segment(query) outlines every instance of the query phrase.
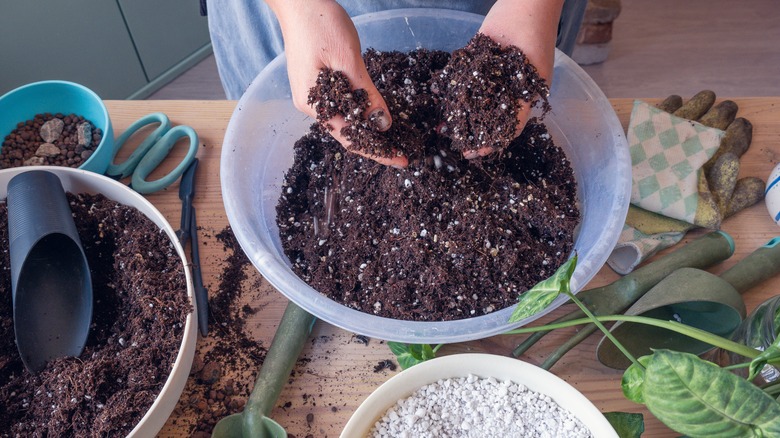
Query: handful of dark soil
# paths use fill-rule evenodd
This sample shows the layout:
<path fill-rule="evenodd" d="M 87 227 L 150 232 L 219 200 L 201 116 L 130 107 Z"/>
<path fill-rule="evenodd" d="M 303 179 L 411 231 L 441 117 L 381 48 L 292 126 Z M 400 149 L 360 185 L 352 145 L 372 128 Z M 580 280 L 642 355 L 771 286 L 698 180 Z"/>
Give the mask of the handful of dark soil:
<path fill-rule="evenodd" d="M 0 204 L 0 306 L 0 436 L 125 436 L 131 431 L 149 409 L 165 383 L 175 361 L 182 340 L 184 324 L 192 309 L 187 296 L 184 267 L 167 235 L 136 209 L 116 203 L 100 195 L 67 195 L 91 271 L 94 295 L 93 321 L 86 347 L 79 358 L 62 358 L 50 362 L 43 371 L 35 375 L 28 373 L 21 362 L 14 340 L 14 335 L 6 204 Z"/>
<path fill-rule="evenodd" d="M 514 46 L 503 47 L 485 35 L 477 34 L 466 47 L 454 52 L 448 65 L 435 77 L 431 87 L 441 98 L 440 106 L 446 135 L 452 139 L 452 149 L 460 152 L 488 148 L 495 150 L 505 149 L 517 136 L 517 118 L 521 103 L 532 106 L 541 101 L 544 113 L 550 110 L 548 100 L 549 88 L 544 79 L 539 76 L 535 67 L 528 62 L 524 54 Z"/>
<path fill-rule="evenodd" d="M 431 136 L 448 138 L 447 149 L 460 152 L 489 148 L 503 151 L 517 136 L 518 112 L 523 104 L 533 106 L 540 102 L 545 113 L 550 110 L 548 102 L 549 88 L 520 50 L 513 46 L 503 47 L 485 35 L 477 34 L 465 47 L 450 54 L 445 52 L 420 49 L 410 54 L 395 52 L 380 53 L 370 48 L 364 56 L 369 74 L 392 114 L 393 123 L 389 131 L 380 133 L 373 119 L 365 114 L 371 112 L 365 90 L 354 90 L 343 73 L 326 69 L 322 71 L 310 93 L 308 102 L 315 107 L 318 121 L 324 124 L 336 115 L 342 115 L 348 124 L 341 132 L 352 144 L 353 149 L 385 158 L 401 152 L 412 161 L 423 157 L 420 145 L 432 141 Z"/>
<path fill-rule="evenodd" d="M 514 305 L 519 294 L 551 275 L 568 257 L 573 247 L 573 234 L 580 217 L 576 202 L 576 185 L 570 163 L 538 120 L 531 120 L 517 140 L 505 135 L 515 123 L 514 114 L 502 119 L 479 111 L 490 104 L 487 100 L 473 101 L 467 119 L 498 123 L 504 129 L 482 127 L 490 137 L 509 144 L 498 156 L 470 161 L 462 159 L 460 151 L 473 146 L 454 146 L 457 140 L 448 136 L 454 129 L 442 130 L 441 105 L 448 90 L 462 90 L 456 79 L 476 76 L 446 69 L 463 64 L 450 58 L 449 53 L 423 50 L 406 53 L 367 51 L 365 58 L 370 75 L 390 107 L 394 122 L 389 131 L 379 133 L 370 121 L 362 121 L 366 95 L 353 91 L 341 74 L 324 71 L 312 93 L 323 120 L 342 113 L 350 124 L 343 131 L 356 148 L 382 156 L 397 148 L 409 157 L 410 167 L 400 170 L 383 166 L 354 154 L 347 153 L 318 123 L 295 146 L 295 162 L 287 174 L 276 216 L 284 249 L 297 275 L 317 290 L 339 303 L 362 311 L 396 319 L 427 321 L 453 320 L 482 315 Z M 532 79 L 525 81 L 525 88 L 506 88 L 505 101 L 518 103 L 523 96 L 540 94 L 542 82 Z M 493 56 L 497 64 L 483 63 L 481 69 L 504 71 L 495 77 L 516 77 L 503 56 Z M 476 51 L 486 40 L 477 35 L 470 50 Z M 445 77 L 456 85 L 443 86 L 440 82 Z M 532 66 L 521 73 L 533 78 Z M 467 56 L 469 49 L 452 55 Z M 463 98 L 459 93 L 450 103 Z"/>

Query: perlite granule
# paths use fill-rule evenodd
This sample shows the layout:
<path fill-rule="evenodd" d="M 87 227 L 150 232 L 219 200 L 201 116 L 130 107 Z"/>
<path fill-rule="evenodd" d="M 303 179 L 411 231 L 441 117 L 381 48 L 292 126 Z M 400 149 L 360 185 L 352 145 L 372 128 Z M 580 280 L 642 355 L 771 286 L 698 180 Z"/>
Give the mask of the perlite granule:
<path fill-rule="evenodd" d="M 377 421 L 368 436 L 372 438 L 475 437 L 485 438 L 492 437 L 565 437 L 569 438 L 592 437 L 591 433 L 578 419 L 547 396 L 530 390 L 524 386 L 510 381 L 498 381 L 493 377 L 485 378 L 470 375 L 465 377 L 442 380 L 422 387 L 406 399 L 400 400 Z"/>

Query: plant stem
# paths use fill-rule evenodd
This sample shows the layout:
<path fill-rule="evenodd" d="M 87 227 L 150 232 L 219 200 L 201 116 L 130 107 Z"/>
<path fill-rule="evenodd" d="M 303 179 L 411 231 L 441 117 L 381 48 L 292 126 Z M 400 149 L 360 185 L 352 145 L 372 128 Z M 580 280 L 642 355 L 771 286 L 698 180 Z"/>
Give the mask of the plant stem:
<path fill-rule="evenodd" d="M 744 363 L 734 364 L 722 367 L 725 370 L 729 370 L 729 371 L 742 368 L 747 368 L 749 367 L 751 363 L 750 362 L 746 362 Z"/>
<path fill-rule="evenodd" d="M 637 316 L 617 315 L 610 316 L 593 316 L 594 319 L 601 322 L 612 322 L 619 321 L 644 324 L 662 328 L 708 343 L 713 346 L 735 353 L 750 359 L 757 357 L 761 352 L 757 350 L 721 337 L 700 329 L 682 324 L 677 322 L 661 320 L 653 318 Z M 522 328 L 509 331 L 504 334 L 523 334 L 587 324 L 595 321 L 588 318 L 582 318 L 575 320 L 542 326 Z"/>
<path fill-rule="evenodd" d="M 780 383 L 772 383 L 762 388 L 763 391 L 770 395 L 776 395 L 780 394 Z"/>
<path fill-rule="evenodd" d="M 570 298 L 604 334 L 625 356 L 628 359 L 636 366 L 643 371 L 645 367 L 632 355 L 596 317 L 573 293 L 566 291 L 566 293 Z"/>
<path fill-rule="evenodd" d="M 445 344 L 439 344 L 435 346 L 432 350 L 434 354 Z"/>

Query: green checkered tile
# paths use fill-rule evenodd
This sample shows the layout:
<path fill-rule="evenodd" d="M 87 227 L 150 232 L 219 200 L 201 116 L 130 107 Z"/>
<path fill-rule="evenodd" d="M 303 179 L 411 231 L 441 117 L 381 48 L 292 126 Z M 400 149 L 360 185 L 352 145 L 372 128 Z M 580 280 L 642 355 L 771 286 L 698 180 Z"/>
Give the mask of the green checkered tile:
<path fill-rule="evenodd" d="M 656 133 L 654 124 L 652 120 L 648 120 L 639 124 L 632 129 L 638 141 L 643 142 L 651 139 L 656 137 Z"/>
<path fill-rule="evenodd" d="M 636 164 L 640 163 L 646 160 L 647 156 L 644 148 L 643 148 L 641 143 L 630 145 L 630 151 L 632 162 L 632 166 Z"/>
<path fill-rule="evenodd" d="M 669 163 L 666 158 L 666 157 L 662 152 L 651 157 L 647 160 L 650 167 L 656 172 L 660 172 L 670 167 Z"/>
<path fill-rule="evenodd" d="M 664 149 L 668 149 L 674 147 L 679 146 L 680 142 L 677 131 L 673 126 L 673 128 L 665 130 L 659 133 L 658 140 Z"/>
<path fill-rule="evenodd" d="M 699 196 L 698 195 L 692 195 L 684 198 L 683 203 L 685 211 L 687 216 L 694 217 L 697 209 Z"/>
<path fill-rule="evenodd" d="M 680 146 L 686 157 L 691 157 L 697 154 L 706 151 L 702 144 L 700 136 L 696 136 L 685 139 Z"/>
<path fill-rule="evenodd" d="M 660 190 L 661 187 L 656 176 L 657 175 L 651 175 L 639 181 L 635 181 L 635 187 L 638 188 L 638 194 L 640 199 L 644 199 L 647 198 Z"/>
<path fill-rule="evenodd" d="M 679 180 L 683 180 L 689 177 L 691 173 L 695 171 L 692 167 L 689 161 L 684 161 L 671 166 L 671 169 L 675 176 Z"/>
<path fill-rule="evenodd" d="M 662 211 L 667 209 L 671 206 L 679 201 L 683 198 L 680 188 L 676 185 L 674 185 L 665 187 L 660 190 L 661 207 Z"/>

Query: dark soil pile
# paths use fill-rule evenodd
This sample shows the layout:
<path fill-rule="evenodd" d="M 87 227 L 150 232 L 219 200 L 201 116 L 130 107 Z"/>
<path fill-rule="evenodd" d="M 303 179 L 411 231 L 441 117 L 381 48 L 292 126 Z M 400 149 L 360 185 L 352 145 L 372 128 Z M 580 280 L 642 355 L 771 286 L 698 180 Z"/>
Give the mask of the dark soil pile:
<path fill-rule="evenodd" d="M 184 324 L 192 309 L 187 296 L 184 268 L 169 238 L 152 222 L 136 209 L 119 204 L 100 195 L 67 195 L 91 270 L 94 294 L 93 322 L 85 350 L 79 358 L 62 358 L 50 362 L 42 372 L 32 376 L 25 370 L 14 342 L 12 299 L 6 205 L 0 205 L 0 304 L 0 436 L 123 436 L 130 432 L 152 405 L 170 373 L 182 340 Z"/>
<path fill-rule="evenodd" d="M 441 78 L 446 65 L 461 65 L 446 53 L 419 50 L 408 53 L 368 51 L 365 56 L 371 77 L 388 103 L 394 121 L 390 130 L 380 134 L 369 121 L 355 120 L 344 132 L 360 150 L 386 155 L 395 147 L 410 158 L 410 167 L 400 170 L 380 165 L 357 155 L 348 153 L 317 124 L 295 146 L 295 162 L 287 174 L 276 216 L 284 248 L 296 274 L 317 290 L 336 301 L 362 311 L 396 319 L 428 321 L 451 320 L 483 315 L 515 304 L 519 294 L 549 276 L 568 258 L 573 246 L 573 232 L 579 220 L 573 171 L 563 152 L 554 145 L 543 124 L 535 120 L 499 154 L 486 159 L 465 161 L 451 138 L 442 132 L 441 97 L 431 91 L 431 84 Z M 337 108 L 342 115 L 362 116 L 359 94 L 342 85 L 343 76 L 325 71 L 312 93 L 320 108 Z M 506 133 L 515 122 L 481 113 L 478 107 L 489 104 L 486 96 L 479 100 L 473 87 L 466 118 L 503 124 L 479 127 L 492 135 L 500 125 Z M 482 57 L 472 62 L 485 71 L 504 70 L 503 57 L 476 50 Z M 506 101 L 516 106 L 524 94 L 511 88 Z M 539 95 L 538 82 L 528 82 L 524 91 Z M 516 76 L 511 69 L 500 77 Z M 322 111 L 324 121 L 334 113 Z M 461 77 L 450 71 L 448 77 Z"/>

